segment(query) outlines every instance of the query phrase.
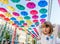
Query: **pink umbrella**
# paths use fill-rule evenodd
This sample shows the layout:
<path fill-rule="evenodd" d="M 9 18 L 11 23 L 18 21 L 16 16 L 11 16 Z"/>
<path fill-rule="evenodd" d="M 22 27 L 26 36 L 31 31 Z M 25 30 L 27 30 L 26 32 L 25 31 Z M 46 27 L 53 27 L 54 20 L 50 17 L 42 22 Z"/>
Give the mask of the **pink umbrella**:
<path fill-rule="evenodd" d="M 60 0 L 58 0 L 59 5 L 60 7 Z"/>

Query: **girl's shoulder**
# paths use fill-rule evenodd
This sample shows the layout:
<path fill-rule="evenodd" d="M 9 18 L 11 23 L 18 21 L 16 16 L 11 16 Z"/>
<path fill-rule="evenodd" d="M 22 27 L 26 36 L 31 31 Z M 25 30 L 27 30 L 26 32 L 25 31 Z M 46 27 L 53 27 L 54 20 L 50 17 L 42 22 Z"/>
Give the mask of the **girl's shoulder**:
<path fill-rule="evenodd" d="M 52 34 L 50 37 L 50 39 L 55 40 L 57 40 L 58 37 L 56 35 Z"/>
<path fill-rule="evenodd" d="M 52 39 L 56 38 L 55 37 L 54 34 L 51 34 L 50 37 Z"/>

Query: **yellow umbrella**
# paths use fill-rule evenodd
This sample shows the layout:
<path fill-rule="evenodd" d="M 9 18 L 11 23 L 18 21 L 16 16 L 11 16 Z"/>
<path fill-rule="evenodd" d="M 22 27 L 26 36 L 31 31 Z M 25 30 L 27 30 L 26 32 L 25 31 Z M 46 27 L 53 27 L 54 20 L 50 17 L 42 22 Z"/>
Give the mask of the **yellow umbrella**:
<path fill-rule="evenodd" d="M 7 7 L 10 11 L 14 11 L 16 9 L 11 6 L 7 6 Z"/>
<path fill-rule="evenodd" d="M 26 33 L 27 35 L 28 32 L 26 27 L 23 27 L 23 29 Z"/>
<path fill-rule="evenodd" d="M 9 22 L 8 20 L 9 24 L 13 24 L 14 22 L 10 20 Z"/>
<path fill-rule="evenodd" d="M 9 13 L 7 12 L 6 12 L 5 15 L 10 18 L 13 16 Z"/>
<path fill-rule="evenodd" d="M 23 20 L 23 17 L 19 16 L 18 15 L 17 20 L 21 21 L 19 20 Z"/>
<path fill-rule="evenodd" d="M 2 0 L 0 0 L 1 3 Z"/>
<path fill-rule="evenodd" d="M 0 0 L 3 4 L 8 4 L 9 2 L 9 0 Z"/>
<path fill-rule="evenodd" d="M 32 21 L 30 20 L 26 20 L 27 25 L 30 26 L 32 25 Z"/>

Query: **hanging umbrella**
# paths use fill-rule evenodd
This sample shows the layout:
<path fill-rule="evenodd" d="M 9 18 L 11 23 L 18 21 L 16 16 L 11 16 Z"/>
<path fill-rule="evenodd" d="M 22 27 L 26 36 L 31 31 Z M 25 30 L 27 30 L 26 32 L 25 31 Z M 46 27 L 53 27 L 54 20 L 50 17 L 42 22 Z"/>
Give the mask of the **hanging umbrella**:
<path fill-rule="evenodd" d="M 58 3 L 60 7 L 60 0 L 58 0 Z"/>
<path fill-rule="evenodd" d="M 52 2 L 49 0 L 45 1 L 47 0 L 23 0 L 25 1 L 21 0 L 2 0 L 4 1 L 0 0 L 1 4 L 0 2 L 0 12 L 5 13 L 3 14 L 0 13 L 0 17 L 6 21 L 7 22 L 11 24 L 12 25 L 14 25 L 18 27 L 19 29 L 20 30 L 25 30 L 26 33 L 28 29 L 29 31 L 29 28 L 32 28 L 31 34 L 36 35 L 34 36 L 38 36 L 39 35 L 37 30 L 39 29 L 36 29 L 39 25 L 44 22 L 48 20 L 50 20 L 51 10 L 50 8 L 52 7 L 50 7 L 51 5 L 52 4 L 48 2 Z M 33 29 L 34 27 L 35 29 Z M 24 28 L 25 28 L 26 29 L 24 29 Z M 49 5 L 49 4 L 50 4 L 50 5 Z"/>

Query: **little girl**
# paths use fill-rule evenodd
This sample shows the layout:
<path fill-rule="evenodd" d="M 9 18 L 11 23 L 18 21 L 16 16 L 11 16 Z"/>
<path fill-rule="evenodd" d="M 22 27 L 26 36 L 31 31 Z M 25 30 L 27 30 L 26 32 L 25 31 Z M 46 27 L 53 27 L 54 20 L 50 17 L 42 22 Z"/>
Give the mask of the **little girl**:
<path fill-rule="evenodd" d="M 37 42 L 39 40 L 41 41 L 39 41 L 40 43 L 41 44 L 56 44 L 58 41 L 59 43 L 60 44 L 60 39 L 56 37 L 53 33 L 53 27 L 51 23 L 49 22 L 44 22 L 41 26 L 42 31 L 41 32 L 39 37 L 37 37 Z M 39 43 L 37 43 L 37 44 L 38 44 Z"/>

